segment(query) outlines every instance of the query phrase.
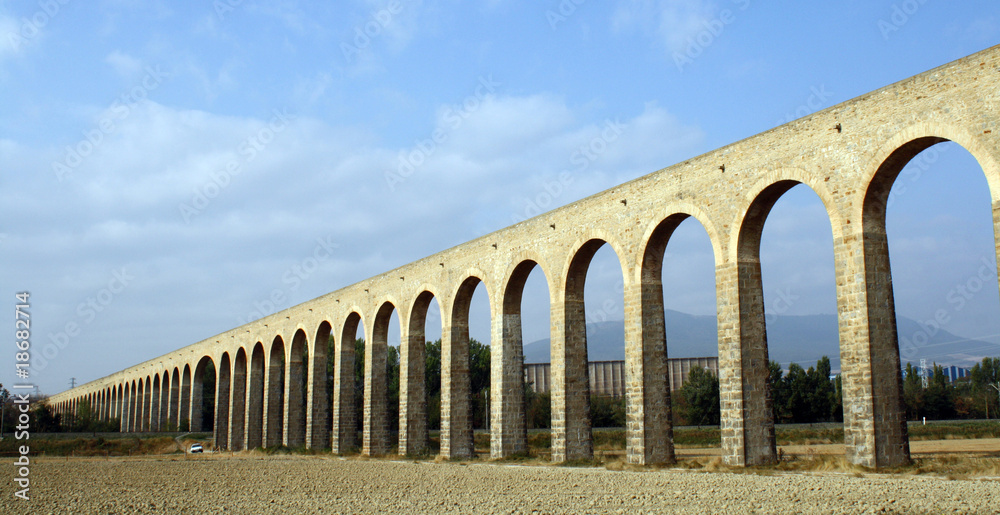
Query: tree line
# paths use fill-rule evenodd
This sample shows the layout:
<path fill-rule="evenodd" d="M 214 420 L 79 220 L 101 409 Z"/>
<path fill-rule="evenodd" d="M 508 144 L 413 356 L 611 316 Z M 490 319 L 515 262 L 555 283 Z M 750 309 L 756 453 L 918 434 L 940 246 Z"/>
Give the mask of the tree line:
<path fill-rule="evenodd" d="M 920 420 L 1000 418 L 1000 357 L 987 357 L 973 367 L 967 377 L 950 382 L 942 366 L 935 364 L 925 386 L 918 368 L 909 363 L 904 370 L 903 399 L 907 420 Z M 839 422 L 844 419 L 841 375 L 832 375 L 830 359 L 825 356 L 807 369 L 793 362 L 785 372 L 777 362 L 770 362 L 768 379 L 772 398 L 772 410 L 775 423 L 800 423 Z M 674 425 L 718 425 L 720 420 L 720 385 L 716 375 L 700 367 L 693 367 L 683 386 L 671 396 Z M 88 402 L 81 400 L 75 417 L 65 419 L 44 402 L 36 403 L 32 412 L 32 426 L 41 432 L 87 432 L 118 431 L 119 420 L 99 422 Z M 490 381 L 490 347 L 471 338 L 469 358 L 472 427 L 479 429 L 488 427 L 488 400 Z M 425 344 L 425 384 L 427 399 L 428 429 L 440 430 L 441 376 L 441 339 Z M 590 416 L 593 427 L 624 427 L 626 418 L 626 398 L 591 395 Z M 529 429 L 549 428 L 551 419 L 551 395 L 534 391 L 531 384 L 525 384 L 526 422 Z M 391 431 L 398 432 L 399 388 L 399 347 L 389 347 L 387 355 L 387 412 Z M 357 430 L 362 431 L 365 340 L 360 338 L 355 340 L 355 401 Z M 203 379 L 203 430 L 211 432 L 214 419 L 215 370 L 208 366 Z M 13 403 L 8 399 L 2 423 L 3 430 L 8 433 L 17 422 Z M 333 392 L 334 347 L 331 339 L 327 369 L 327 392 Z M 176 429 L 185 430 L 188 420 L 182 420 Z M 304 380 L 301 394 L 305 402 L 307 390 Z"/>
<path fill-rule="evenodd" d="M 935 364 L 925 387 L 919 369 L 908 363 L 905 369 L 903 384 L 903 400 L 907 419 L 913 421 L 921 420 L 925 417 L 930 420 L 1000 418 L 1000 357 L 987 357 L 973 367 L 968 376 L 950 382 L 942 366 Z M 805 369 L 793 362 L 786 373 L 777 362 L 770 362 L 769 384 L 772 398 L 772 410 L 775 423 L 843 422 L 842 378 L 840 374 L 832 375 L 829 357 L 823 356 L 815 366 Z M 719 385 L 717 377 L 697 366 L 691 370 L 687 381 L 674 398 L 675 422 L 697 425 L 713 425 L 719 423 Z"/>

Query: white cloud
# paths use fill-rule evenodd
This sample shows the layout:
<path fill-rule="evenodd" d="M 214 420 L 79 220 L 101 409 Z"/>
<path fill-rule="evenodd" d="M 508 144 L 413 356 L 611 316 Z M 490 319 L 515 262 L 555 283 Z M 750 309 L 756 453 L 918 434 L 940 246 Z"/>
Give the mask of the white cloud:
<path fill-rule="evenodd" d="M 105 57 L 105 62 L 112 66 L 116 72 L 122 77 L 128 79 L 133 79 L 142 72 L 142 62 L 138 59 L 128 55 L 116 49 Z"/>
<path fill-rule="evenodd" d="M 717 9 L 713 3 L 700 0 L 640 0 L 620 4 L 612 19 L 612 28 L 618 32 L 636 30 L 652 37 L 670 53 L 683 51 L 691 38 L 703 31 L 715 16 Z"/>
<path fill-rule="evenodd" d="M 353 128 L 335 127 L 314 119 L 298 118 L 276 131 L 274 117 L 246 118 L 168 107 L 148 100 L 136 105 L 94 151 L 60 183 L 49 170 L 63 151 L 26 148 L 12 141 L 3 141 L 0 167 L 25 179 L 18 191 L 0 191 L 0 200 L 34 223 L 10 229 L 10 243 L 32 250 L 7 260 L 24 273 L 39 293 L 61 291 L 62 303 L 52 303 L 46 315 L 53 327 L 40 326 L 41 335 L 77 318 L 76 305 L 104 286 L 113 268 L 126 266 L 136 278 L 121 301 L 109 306 L 70 349 L 87 350 L 100 341 L 122 340 L 127 327 L 155 328 L 156 337 L 126 361 L 146 359 L 234 326 L 277 288 L 288 297 L 279 310 L 465 241 L 482 232 L 508 226 L 524 209 L 525 202 L 562 170 L 571 170 L 574 180 L 545 211 L 614 185 L 619 174 L 648 173 L 691 154 L 701 135 L 653 104 L 620 121 L 629 135 L 607 143 L 607 151 L 582 169 L 576 168 L 571 156 L 606 131 L 605 120 L 588 120 L 586 110 L 570 106 L 560 97 L 541 95 L 489 97 L 453 127 L 443 105 L 431 119 L 428 135 L 438 129 L 450 131 L 429 158 L 391 192 L 383 173 L 394 168 L 403 149 L 380 146 L 372 136 Z M 283 280 L 285 272 L 313 252 L 317 238 L 337 242 L 337 254 L 293 290 Z M 171 326 L 158 320 L 166 306 L 193 314 L 190 323 Z M 178 206 L 195 203 L 199 192 L 206 197 L 190 221 L 184 220 Z M 240 172 L 219 179 L 230 163 L 238 164 Z M 268 140 L 255 148 L 250 139 Z M 114 362 L 107 367 L 127 366 L 132 363 Z"/>

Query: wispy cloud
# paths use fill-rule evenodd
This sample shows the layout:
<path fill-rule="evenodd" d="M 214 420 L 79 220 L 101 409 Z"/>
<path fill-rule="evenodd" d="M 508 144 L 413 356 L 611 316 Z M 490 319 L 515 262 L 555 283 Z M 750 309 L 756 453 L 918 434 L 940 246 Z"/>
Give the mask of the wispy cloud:
<path fill-rule="evenodd" d="M 612 28 L 617 31 L 628 31 L 637 30 L 653 39 L 669 53 L 679 52 L 683 51 L 691 38 L 703 30 L 716 14 L 717 9 L 714 3 L 701 0 L 637 0 L 620 4 L 612 18 Z"/>

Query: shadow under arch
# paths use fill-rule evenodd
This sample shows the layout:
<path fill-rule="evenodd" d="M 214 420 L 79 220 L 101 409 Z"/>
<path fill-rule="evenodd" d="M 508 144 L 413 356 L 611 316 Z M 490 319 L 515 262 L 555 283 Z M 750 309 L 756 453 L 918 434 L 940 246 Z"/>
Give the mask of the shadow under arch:
<path fill-rule="evenodd" d="M 216 450 L 223 450 L 228 449 L 230 415 L 230 394 L 232 371 L 232 361 L 228 352 L 224 352 L 219 359 L 218 371 L 216 375 L 216 405 L 214 426 L 213 430 L 215 446 Z"/>
<path fill-rule="evenodd" d="M 192 382 L 192 373 L 190 365 L 186 363 L 183 368 L 181 373 L 180 394 L 180 400 L 178 410 L 178 419 L 179 417 L 178 428 L 181 431 L 189 431 L 190 427 Z"/>
<path fill-rule="evenodd" d="M 140 430 L 143 432 L 150 432 L 150 426 L 151 400 L 152 395 L 151 392 L 151 377 L 147 375 L 145 379 L 144 386 L 141 397 L 142 401 L 142 408 L 140 412 L 141 416 L 140 425 Z"/>
<path fill-rule="evenodd" d="M 246 411 L 247 385 L 247 353 L 245 347 L 240 347 L 236 353 L 233 364 L 231 394 L 229 416 L 230 414 L 228 449 L 232 451 L 244 450 L 245 446 Z"/>
<path fill-rule="evenodd" d="M 151 432 L 157 432 L 161 430 L 160 422 L 161 406 L 160 402 L 161 396 L 161 377 L 159 373 L 155 373 L 152 379 L 152 394 L 150 406 L 149 426 Z"/>
<path fill-rule="evenodd" d="M 178 429 L 179 423 L 179 416 L 180 410 L 179 406 L 180 400 L 180 372 L 179 368 L 175 367 L 170 375 L 168 407 L 168 426 L 174 430 Z"/>
<path fill-rule="evenodd" d="M 214 360 L 211 356 L 206 355 L 199 359 L 196 365 L 192 379 L 191 403 L 189 419 L 191 432 L 214 430 L 216 395 L 218 377 Z"/>

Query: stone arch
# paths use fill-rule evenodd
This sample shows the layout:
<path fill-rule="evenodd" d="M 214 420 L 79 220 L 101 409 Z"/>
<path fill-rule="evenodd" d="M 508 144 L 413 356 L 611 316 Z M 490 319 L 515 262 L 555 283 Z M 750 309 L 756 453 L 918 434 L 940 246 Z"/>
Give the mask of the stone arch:
<path fill-rule="evenodd" d="M 207 431 L 210 425 L 214 430 L 215 416 L 214 418 L 218 375 L 217 377 L 215 362 L 211 356 L 205 355 L 199 359 L 196 365 L 192 379 L 191 391 L 190 424 L 190 430 L 194 432 Z M 214 384 L 206 393 L 205 382 L 210 378 Z M 206 413 L 211 419 L 206 419 Z"/>
<path fill-rule="evenodd" d="M 491 373 L 492 413 L 499 423 L 492 424 L 491 445 L 491 457 L 498 458 L 527 453 L 527 432 L 524 375 L 524 360 L 521 310 L 524 287 L 531 272 L 538 267 L 543 275 L 550 297 L 550 311 L 554 301 L 552 294 L 556 290 L 551 282 L 550 276 L 536 256 L 522 256 L 507 273 L 502 288 L 503 297 L 500 301 L 501 317 L 501 342 L 491 348 Z"/>
<path fill-rule="evenodd" d="M 266 356 L 263 343 L 259 341 L 251 347 L 247 379 L 245 445 L 247 450 L 265 446 L 263 430 L 265 411 L 264 397 L 265 391 Z"/>
<path fill-rule="evenodd" d="M 137 399 L 138 393 L 138 385 L 136 379 L 131 379 L 130 384 L 126 382 L 126 388 L 128 391 L 128 403 L 127 432 L 137 432 L 138 430 L 136 423 L 138 419 L 138 414 L 137 412 L 140 404 Z"/>
<path fill-rule="evenodd" d="M 629 254 L 623 245 L 604 231 L 597 229 L 591 229 L 586 232 L 585 237 L 577 240 L 570 248 L 562 268 L 563 274 L 564 286 L 570 281 L 569 276 L 575 269 L 578 273 L 581 264 L 585 275 L 586 267 L 596 251 L 605 245 L 609 246 L 614 252 L 623 273 L 623 281 L 629 283 L 631 279 L 626 271 L 631 269 L 629 262 Z"/>
<path fill-rule="evenodd" d="M 641 240 L 641 252 L 636 254 L 640 261 L 634 269 L 635 281 L 641 281 L 643 274 L 647 273 L 645 263 L 654 264 L 646 259 L 650 257 L 651 250 L 653 256 L 659 255 L 661 264 L 663 255 L 670 238 L 678 225 L 688 218 L 692 218 L 698 222 L 708 235 L 713 253 L 715 266 L 721 265 L 725 261 L 726 255 L 723 249 L 724 239 L 708 213 L 695 205 L 683 202 L 672 203 L 647 225 Z M 661 244 L 663 249 L 658 249 Z"/>
<path fill-rule="evenodd" d="M 396 308 L 393 299 L 386 299 L 379 305 L 371 330 L 372 337 L 365 344 L 364 382 L 364 415 L 362 453 L 366 455 L 384 455 L 390 451 L 390 436 L 387 399 L 388 389 L 387 365 L 388 343 L 388 331 L 391 317 Z"/>
<path fill-rule="evenodd" d="M 270 447 L 282 445 L 283 440 L 285 393 L 285 378 L 286 352 L 284 340 L 281 335 L 275 335 L 268 349 L 265 367 L 263 396 L 264 414 L 262 425 L 262 431 L 264 447 Z"/>
<path fill-rule="evenodd" d="M 125 424 L 126 415 L 127 411 L 125 407 L 124 390 L 124 386 L 122 383 L 118 383 L 112 387 L 116 393 L 115 396 L 116 401 L 115 404 L 114 414 L 113 418 L 117 418 L 119 423 L 119 431 L 124 432 L 126 431 Z"/>
<path fill-rule="evenodd" d="M 180 368 L 174 367 L 170 377 L 170 385 L 168 407 L 168 427 L 176 431 L 179 427 L 180 419 Z"/>
<path fill-rule="evenodd" d="M 824 206 L 834 239 L 843 237 L 846 224 L 850 224 L 850 217 L 842 215 L 838 208 L 838 204 L 826 185 L 825 179 L 798 168 L 782 168 L 760 174 L 761 178 L 749 189 L 743 198 L 743 207 L 739 211 L 732 225 L 739 230 L 730 231 L 729 254 L 733 260 L 740 260 L 740 252 L 747 252 L 754 248 L 759 248 L 759 241 L 764 221 L 777 200 L 792 187 L 802 184 L 811 189 L 819 198 Z M 756 241 L 745 239 L 756 234 Z M 752 219 L 755 223 L 747 224 Z"/>
<path fill-rule="evenodd" d="M 307 359 L 307 349 L 308 343 L 305 331 L 300 328 L 293 334 L 291 343 L 286 346 L 285 365 L 283 372 L 282 393 L 281 418 L 284 428 L 278 430 L 281 434 L 281 444 L 287 447 L 301 447 L 305 445 L 306 422 L 306 383 L 303 368 Z M 272 359 L 276 350 L 272 348 Z"/>
<path fill-rule="evenodd" d="M 722 425 L 730 429 L 724 432 L 723 438 L 727 462 L 751 465 L 771 463 L 777 459 L 771 394 L 769 384 L 769 362 L 760 260 L 760 244 L 766 220 L 776 201 L 792 188 L 802 183 L 810 188 L 823 202 L 835 241 L 843 238 L 842 220 L 829 192 L 815 177 L 801 170 L 792 168 L 767 173 L 748 193 L 746 205 L 738 217 L 738 229 L 733 231 L 728 266 L 724 274 L 734 274 L 717 278 L 718 289 L 735 287 L 735 296 L 727 299 L 719 297 L 720 386 L 722 390 Z M 723 368 L 735 372 L 723 374 Z M 738 329 L 735 333 L 730 328 L 734 326 Z"/>
<path fill-rule="evenodd" d="M 595 231 L 596 236 L 575 244 L 569 255 L 562 287 L 556 296 L 557 302 L 553 308 L 553 326 L 551 360 L 552 438 L 552 460 L 558 462 L 580 459 L 591 459 L 593 454 L 590 413 L 590 392 L 586 327 L 587 322 L 584 295 L 584 287 L 589 266 L 596 252 L 606 244 L 614 250 L 622 273 L 623 287 L 629 289 L 627 256 L 613 240 L 604 239 Z"/>
<path fill-rule="evenodd" d="M 428 447 L 428 421 L 426 381 L 426 346 L 425 329 L 427 313 L 431 304 L 437 297 L 431 286 L 425 284 L 410 305 L 410 311 L 406 317 L 407 328 L 405 341 L 401 341 L 400 354 L 400 388 L 399 453 L 403 455 L 415 455 L 426 454 Z"/>
<path fill-rule="evenodd" d="M 921 122 L 909 126 L 890 137 L 868 159 L 862 170 L 861 180 L 864 185 L 864 202 L 854 206 L 852 217 L 863 217 L 863 223 L 870 223 L 875 220 L 869 218 L 882 212 L 883 216 L 887 197 L 894 181 L 905 165 L 919 153 L 938 143 L 950 141 L 960 145 L 974 157 L 981 167 L 986 178 L 993 204 L 1000 202 L 1000 157 L 981 136 L 973 135 L 966 130 L 949 124 L 925 122 Z"/>
<path fill-rule="evenodd" d="M 447 380 L 442 377 L 442 431 L 447 424 L 450 435 L 448 444 L 450 453 L 456 457 L 471 456 L 473 452 L 473 413 L 471 379 L 471 372 L 469 368 L 471 339 L 469 327 L 473 297 L 476 290 L 481 283 L 484 287 L 491 314 L 493 313 L 494 296 L 483 272 L 479 270 L 470 270 L 454 292 L 450 313 L 442 316 L 442 322 L 446 326 L 447 338 L 442 340 L 442 370 L 448 367 L 451 371 Z M 490 360 L 495 363 L 498 356 L 492 355 Z M 491 372 L 496 369 L 491 362 Z"/>
<path fill-rule="evenodd" d="M 668 369 L 668 355 L 662 278 L 664 256 L 670 240 L 678 226 L 689 217 L 698 221 L 708 234 L 713 250 L 713 257 L 717 266 L 722 259 L 718 234 L 706 215 L 694 206 L 685 205 L 681 211 L 673 210 L 650 226 L 644 237 L 640 265 L 636 267 L 638 291 L 631 290 L 626 301 L 633 313 L 638 311 L 640 317 L 630 317 L 626 331 L 626 368 L 635 374 L 629 384 L 638 385 L 627 390 L 627 421 L 635 421 L 627 426 L 627 457 L 630 462 L 645 464 L 675 462 L 673 439 L 671 403 Z"/>
<path fill-rule="evenodd" d="M 342 326 L 341 337 L 335 343 L 336 356 L 334 362 L 333 407 L 331 448 L 333 453 L 344 454 L 356 450 L 357 446 L 358 419 L 355 399 L 357 386 L 355 382 L 355 346 L 356 336 L 359 325 L 363 328 L 364 334 L 368 334 L 360 309 L 354 306 L 346 317 Z"/>
<path fill-rule="evenodd" d="M 231 383 L 232 379 L 232 365 L 230 356 L 228 352 L 223 352 L 219 360 L 218 371 L 216 375 L 216 407 L 213 428 L 215 448 L 218 450 L 227 449 L 229 444 Z"/>
<path fill-rule="evenodd" d="M 243 450 L 246 444 L 245 439 L 247 405 L 247 375 L 248 363 L 246 348 L 240 347 L 237 351 L 234 359 L 231 385 L 229 434 L 228 449 L 235 451 Z"/>
<path fill-rule="evenodd" d="M 328 369 L 328 360 L 334 357 L 335 351 L 328 356 L 329 341 L 332 337 L 332 324 L 325 320 L 318 325 L 311 347 L 308 341 L 304 342 L 309 350 L 309 355 L 307 375 L 307 390 L 305 432 L 305 446 L 312 449 L 321 449 L 330 447 L 331 420 L 330 415 L 330 392 L 327 381 Z"/>
<path fill-rule="evenodd" d="M 995 250 L 1000 264 L 1000 169 L 995 153 L 981 143 L 981 138 L 948 124 L 922 122 L 905 128 L 888 139 L 874 154 L 864 170 L 865 185 L 862 202 L 855 206 L 855 214 L 860 208 L 864 278 L 863 293 L 866 325 L 858 329 L 865 333 L 868 353 L 860 356 L 851 353 L 843 357 L 844 378 L 845 440 L 849 461 L 875 467 L 892 466 L 908 463 L 910 459 L 908 435 L 903 397 L 900 352 L 886 222 L 887 207 L 893 186 L 906 165 L 919 154 L 940 143 L 952 141 L 970 153 L 981 168 L 987 181 L 992 207 Z M 854 417 L 854 411 L 871 415 L 864 418 Z M 855 448 L 868 448 L 868 453 L 858 453 Z"/>
<path fill-rule="evenodd" d="M 181 372 L 180 393 L 180 399 L 178 409 L 178 430 L 183 431 L 190 431 L 192 380 L 192 373 L 190 364 L 185 363 Z"/>
<path fill-rule="evenodd" d="M 139 427 L 140 425 L 140 431 L 145 432 L 150 431 L 151 396 L 151 377 L 147 375 L 144 381 L 141 399 L 142 405 L 140 412 L 141 417 Z"/>
<path fill-rule="evenodd" d="M 159 373 L 160 379 L 159 410 L 157 414 L 159 431 L 170 431 L 169 423 L 170 397 L 170 374 L 169 370 L 163 370 Z"/>
<path fill-rule="evenodd" d="M 160 431 L 160 416 L 162 407 L 160 403 L 162 388 L 160 373 L 155 373 L 153 377 L 153 381 L 150 412 L 150 431 L 155 432 Z"/>

